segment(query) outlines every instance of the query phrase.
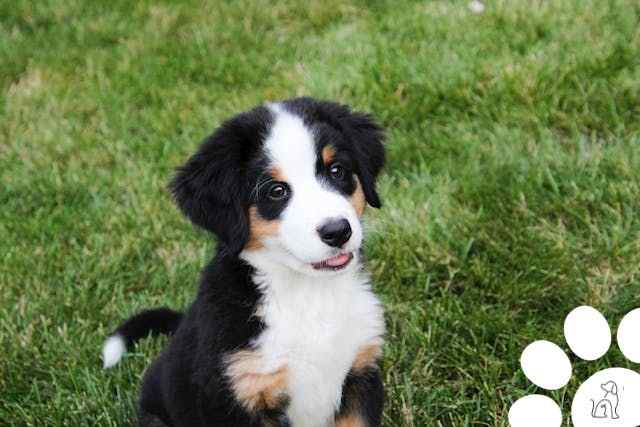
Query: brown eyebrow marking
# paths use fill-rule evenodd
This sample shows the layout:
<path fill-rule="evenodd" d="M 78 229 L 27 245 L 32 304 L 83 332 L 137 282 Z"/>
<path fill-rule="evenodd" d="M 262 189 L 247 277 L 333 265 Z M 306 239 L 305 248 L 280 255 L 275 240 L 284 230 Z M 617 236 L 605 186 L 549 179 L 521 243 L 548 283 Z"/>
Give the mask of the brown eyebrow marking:
<path fill-rule="evenodd" d="M 270 176 L 276 181 L 286 182 L 286 178 L 284 174 L 280 168 L 276 166 L 272 166 L 269 171 Z"/>
<path fill-rule="evenodd" d="M 321 154 L 323 162 L 327 167 L 333 160 L 336 154 L 336 152 L 335 148 L 331 145 L 326 145 L 322 150 Z"/>

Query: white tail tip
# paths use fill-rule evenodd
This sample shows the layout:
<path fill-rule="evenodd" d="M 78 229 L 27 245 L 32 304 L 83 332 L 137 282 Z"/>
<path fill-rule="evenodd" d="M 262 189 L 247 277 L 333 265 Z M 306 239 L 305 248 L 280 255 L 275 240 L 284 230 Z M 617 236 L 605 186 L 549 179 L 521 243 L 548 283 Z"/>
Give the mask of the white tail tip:
<path fill-rule="evenodd" d="M 126 351 L 126 345 L 125 341 L 123 337 L 119 335 L 113 335 L 108 338 L 105 342 L 102 350 L 103 362 L 103 368 L 108 368 L 112 367 L 118 363 Z"/>

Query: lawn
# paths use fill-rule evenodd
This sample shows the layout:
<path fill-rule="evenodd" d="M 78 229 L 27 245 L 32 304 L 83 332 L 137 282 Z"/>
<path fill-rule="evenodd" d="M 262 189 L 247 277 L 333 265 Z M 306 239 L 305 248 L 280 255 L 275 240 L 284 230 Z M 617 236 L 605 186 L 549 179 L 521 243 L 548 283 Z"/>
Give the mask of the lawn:
<path fill-rule="evenodd" d="M 377 291 L 385 305 L 388 333 L 383 365 L 387 390 L 384 426 L 506 426 L 508 408 L 519 396 L 538 391 L 519 370 L 519 353 L 533 339 L 549 339 L 568 349 L 561 332 L 564 316 L 577 305 L 589 304 L 601 310 L 614 328 L 626 312 L 640 305 L 640 4 L 634 0 L 491 1 L 481 15 L 469 11 L 468 2 L 422 1 L 227 2 L 165 1 L 0 0 L 0 18 L 0 408 L 0 425 L 126 426 L 133 422 L 137 387 L 144 368 L 165 343 L 164 339 L 146 339 L 114 370 L 101 370 L 100 345 L 115 324 L 140 308 L 162 305 L 183 308 L 194 298 L 199 270 L 211 256 L 216 242 L 192 227 L 173 206 L 165 187 L 174 170 L 223 119 L 259 103 L 303 94 L 341 101 L 372 113 L 388 130 L 388 163 L 381 180 L 382 210 L 369 210 L 366 218 L 369 235 L 366 251 Z M 550 394 L 568 414 L 572 395 L 582 380 L 605 366 L 632 367 L 614 346 L 607 356 L 594 364 L 575 360 L 575 375 L 567 388 Z"/>

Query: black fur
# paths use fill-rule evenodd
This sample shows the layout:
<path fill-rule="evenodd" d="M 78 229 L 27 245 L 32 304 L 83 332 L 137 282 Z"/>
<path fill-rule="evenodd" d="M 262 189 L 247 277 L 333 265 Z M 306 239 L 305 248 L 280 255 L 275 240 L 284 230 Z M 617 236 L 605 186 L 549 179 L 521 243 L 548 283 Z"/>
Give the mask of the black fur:
<path fill-rule="evenodd" d="M 381 423 L 381 417 L 384 400 L 384 390 L 378 367 L 372 367 L 359 372 L 349 372 L 343 386 L 343 390 L 340 409 L 336 415 L 336 417 L 354 415 L 366 422 L 366 426 L 379 426 Z"/>
<path fill-rule="evenodd" d="M 239 115 L 226 122 L 211 136 L 202 143 L 199 149 L 178 172 L 169 186 L 177 204 L 187 217 L 197 225 L 215 234 L 218 238 L 220 245 L 234 254 L 239 253 L 249 238 L 249 229 L 247 213 L 249 202 L 249 183 L 247 179 L 247 166 L 262 144 L 262 138 L 267 131 L 272 116 L 265 107 L 258 107 L 253 110 Z"/>
<path fill-rule="evenodd" d="M 156 309 L 146 310 L 135 315 L 125 321 L 114 331 L 113 335 L 118 335 L 125 339 L 127 349 L 130 350 L 137 341 L 150 335 L 163 334 L 172 334 L 177 329 L 183 314 L 167 308 L 158 308 Z"/>
<path fill-rule="evenodd" d="M 277 217 L 278 207 L 264 205 L 264 195 L 260 186 L 263 179 L 265 162 L 262 144 L 273 118 L 268 108 L 258 107 L 227 121 L 200 145 L 198 150 L 178 171 L 169 187 L 178 206 L 193 223 L 218 237 L 217 255 L 203 270 L 196 299 L 183 315 L 166 309 L 146 311 L 126 321 L 116 332 L 125 337 L 129 345 L 150 332 L 173 332 L 173 336 L 165 349 L 146 371 L 139 399 L 139 421 L 142 426 L 235 426 L 239 427 L 287 426 L 286 407 L 250 414 L 235 399 L 224 373 L 223 355 L 246 347 L 266 327 L 254 313 L 262 295 L 252 280 L 254 269 L 237 256 L 249 240 L 249 207 L 257 205 Z M 374 207 L 381 205 L 375 186 L 375 180 L 384 162 L 383 136 L 381 130 L 369 116 L 354 112 L 342 105 L 305 98 L 299 98 L 283 102 L 285 108 L 302 116 L 305 122 L 317 131 L 319 146 L 329 141 L 336 147 L 339 159 L 359 176 L 367 202 Z M 382 385 L 376 372 L 365 376 L 350 375 L 345 380 L 344 411 L 356 401 L 363 405 L 371 427 L 379 425 L 382 405 Z M 355 190 L 352 182 L 336 189 L 350 194 Z"/>
<path fill-rule="evenodd" d="M 247 412 L 236 402 L 223 373 L 222 355 L 234 350 L 246 347 L 251 339 L 259 334 L 264 326 L 254 314 L 260 295 L 251 280 L 252 268 L 231 254 L 219 253 L 203 272 L 197 298 L 185 314 L 184 319 L 165 350 L 152 364 L 145 374 L 139 402 L 141 414 L 150 419 L 152 414 L 169 426 L 263 426 L 262 415 L 253 415 Z"/>

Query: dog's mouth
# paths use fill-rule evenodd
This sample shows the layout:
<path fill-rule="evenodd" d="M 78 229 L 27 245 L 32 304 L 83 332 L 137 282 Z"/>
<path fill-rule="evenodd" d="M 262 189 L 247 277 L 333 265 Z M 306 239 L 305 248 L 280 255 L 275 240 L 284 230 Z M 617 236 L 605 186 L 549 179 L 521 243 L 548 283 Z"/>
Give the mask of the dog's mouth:
<path fill-rule="evenodd" d="M 339 254 L 335 256 L 324 260 L 320 262 L 311 264 L 314 269 L 319 270 L 328 270 L 337 271 L 342 269 L 346 267 L 350 263 L 354 256 L 352 252 Z"/>

